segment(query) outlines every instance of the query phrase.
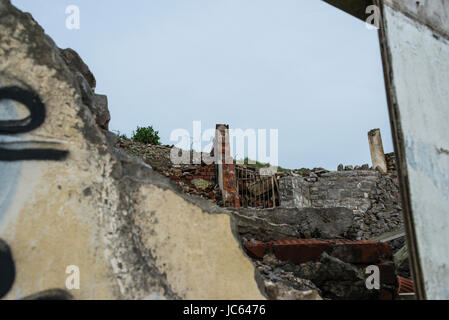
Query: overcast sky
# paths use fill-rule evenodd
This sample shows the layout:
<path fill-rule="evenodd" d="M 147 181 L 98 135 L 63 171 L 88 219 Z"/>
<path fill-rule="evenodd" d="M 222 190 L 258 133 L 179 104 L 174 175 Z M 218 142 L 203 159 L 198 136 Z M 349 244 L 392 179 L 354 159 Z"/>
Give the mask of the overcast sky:
<path fill-rule="evenodd" d="M 74 48 L 89 66 L 97 80 L 97 92 L 108 95 L 112 120 L 109 128 L 129 135 L 138 126 L 151 125 L 161 133 L 162 144 L 174 144 L 169 139 L 171 131 L 182 127 L 192 132 L 192 121 L 201 120 L 203 129 L 214 128 L 216 123 L 227 123 L 233 128 L 279 129 L 279 164 L 286 168 L 319 167 L 335 170 L 338 164 L 371 164 L 367 134 L 370 129 L 381 128 L 386 153 L 393 151 L 388 116 L 377 32 L 366 29 L 364 23 L 318 0 L 112 0 L 12 0 L 20 10 L 29 11 L 61 48 Z M 66 29 L 66 7 L 73 4 L 80 8 L 80 30 Z"/>

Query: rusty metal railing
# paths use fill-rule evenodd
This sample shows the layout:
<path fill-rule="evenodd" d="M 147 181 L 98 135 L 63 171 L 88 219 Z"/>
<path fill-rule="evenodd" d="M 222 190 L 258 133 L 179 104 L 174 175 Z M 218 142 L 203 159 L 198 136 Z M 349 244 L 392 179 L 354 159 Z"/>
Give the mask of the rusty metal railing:
<path fill-rule="evenodd" d="M 279 189 L 276 175 L 264 176 L 259 174 L 256 168 L 241 166 L 236 166 L 237 189 L 240 199 L 240 206 L 246 208 L 273 208 L 280 205 Z"/>

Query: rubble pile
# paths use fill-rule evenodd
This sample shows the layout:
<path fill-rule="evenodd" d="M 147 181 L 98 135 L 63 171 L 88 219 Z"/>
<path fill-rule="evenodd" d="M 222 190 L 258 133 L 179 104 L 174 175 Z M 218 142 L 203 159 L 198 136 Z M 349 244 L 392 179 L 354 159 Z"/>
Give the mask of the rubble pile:
<path fill-rule="evenodd" d="M 396 297 L 397 289 L 397 280 L 391 247 L 385 243 L 362 241 L 334 240 L 296 239 L 265 242 L 253 241 L 246 242 L 244 246 L 249 254 L 255 261 L 255 265 L 266 285 L 270 288 L 277 283 L 284 288 L 305 292 L 313 292 L 325 299 L 350 300 L 359 299 L 372 299 L 391 300 Z M 378 266 L 380 273 L 380 290 L 373 290 L 366 285 L 366 268 L 370 265 Z"/>

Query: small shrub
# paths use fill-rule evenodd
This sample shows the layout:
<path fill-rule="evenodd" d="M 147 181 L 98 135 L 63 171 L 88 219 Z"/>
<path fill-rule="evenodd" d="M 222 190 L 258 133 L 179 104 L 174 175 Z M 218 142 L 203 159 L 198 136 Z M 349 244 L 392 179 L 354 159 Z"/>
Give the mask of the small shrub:
<path fill-rule="evenodd" d="M 159 131 L 155 131 L 152 126 L 147 126 L 149 127 L 137 127 L 136 131 L 132 133 L 134 134 L 133 135 L 131 139 L 136 142 L 139 142 L 147 144 L 160 145 L 160 142 Z"/>

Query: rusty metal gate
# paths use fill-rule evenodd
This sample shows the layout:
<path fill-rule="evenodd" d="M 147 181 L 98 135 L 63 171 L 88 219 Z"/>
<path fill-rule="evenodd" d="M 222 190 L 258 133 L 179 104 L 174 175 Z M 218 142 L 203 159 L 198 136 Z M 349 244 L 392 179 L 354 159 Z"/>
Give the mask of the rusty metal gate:
<path fill-rule="evenodd" d="M 246 208 L 274 208 L 280 205 L 279 189 L 276 175 L 265 176 L 259 174 L 256 168 L 241 166 L 236 166 L 237 189 L 240 199 L 240 206 Z"/>

